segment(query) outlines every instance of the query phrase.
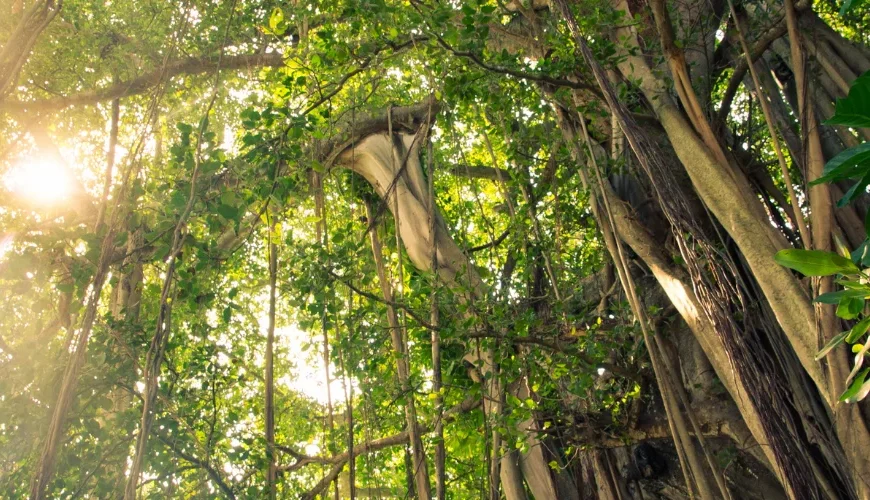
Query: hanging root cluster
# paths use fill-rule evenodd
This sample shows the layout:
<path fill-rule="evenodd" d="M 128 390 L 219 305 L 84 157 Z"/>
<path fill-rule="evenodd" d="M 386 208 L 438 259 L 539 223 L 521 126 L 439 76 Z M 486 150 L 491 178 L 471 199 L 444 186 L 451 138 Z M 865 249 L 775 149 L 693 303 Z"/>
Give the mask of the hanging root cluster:
<path fill-rule="evenodd" d="M 737 266 L 729 256 L 712 245 L 712 239 L 691 215 L 691 210 L 661 152 L 634 120 L 631 114 L 619 100 L 603 67 L 593 56 L 564 0 L 556 0 L 555 4 L 565 17 L 573 33 L 578 49 L 589 65 L 611 111 L 618 121 L 642 169 L 654 187 L 655 197 L 670 224 L 682 257 L 685 262 L 704 313 L 712 323 L 731 362 L 734 370 L 746 383 L 749 399 L 757 408 L 768 443 L 781 469 L 779 473 L 788 489 L 799 498 L 821 498 L 824 488 L 818 481 L 800 439 L 796 434 L 801 424 L 793 418 L 795 409 L 787 388 L 781 383 L 774 364 L 754 329 L 743 300 L 745 285 L 739 282 Z M 736 321 L 737 317 L 744 318 L 741 325 Z"/>

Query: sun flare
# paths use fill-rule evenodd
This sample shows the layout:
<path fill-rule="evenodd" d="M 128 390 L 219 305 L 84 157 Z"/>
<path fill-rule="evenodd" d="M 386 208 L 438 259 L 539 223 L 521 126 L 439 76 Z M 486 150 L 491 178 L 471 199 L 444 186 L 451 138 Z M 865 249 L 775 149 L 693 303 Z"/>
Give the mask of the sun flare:
<path fill-rule="evenodd" d="M 44 156 L 36 156 L 31 158 L 23 159 L 9 170 L 3 178 L 3 182 L 7 190 L 22 198 L 40 204 L 50 204 L 59 202 L 67 198 L 72 194 L 73 178 L 68 168 L 57 160 Z"/>

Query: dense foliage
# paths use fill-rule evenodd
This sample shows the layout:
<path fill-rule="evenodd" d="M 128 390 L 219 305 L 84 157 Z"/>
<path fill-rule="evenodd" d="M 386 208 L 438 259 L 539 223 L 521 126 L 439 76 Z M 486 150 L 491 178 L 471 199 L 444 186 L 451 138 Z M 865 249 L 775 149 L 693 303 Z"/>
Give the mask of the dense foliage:
<path fill-rule="evenodd" d="M 3 498 L 399 498 L 427 496 L 453 498 L 643 498 L 647 495 L 752 498 L 866 498 L 866 431 L 861 403 L 842 409 L 836 401 L 860 401 L 870 390 L 864 356 L 869 349 L 867 203 L 870 180 L 870 54 L 866 29 L 870 8 L 862 2 L 797 4 L 804 37 L 806 72 L 794 60 L 786 30 L 789 1 L 680 3 L 588 0 L 557 2 L 335 0 L 331 2 L 13 0 L 0 7 L 0 474 Z M 805 112 L 810 88 L 809 113 L 823 123 L 817 170 Z M 807 284 L 777 265 L 812 276 L 838 276 L 838 291 L 819 280 Z M 745 36 L 753 50 L 753 84 L 738 37 Z M 857 358 L 846 360 L 842 341 L 856 345 Z M 663 161 L 648 163 L 643 147 L 654 148 Z M 812 359 L 831 353 L 830 367 Z"/>

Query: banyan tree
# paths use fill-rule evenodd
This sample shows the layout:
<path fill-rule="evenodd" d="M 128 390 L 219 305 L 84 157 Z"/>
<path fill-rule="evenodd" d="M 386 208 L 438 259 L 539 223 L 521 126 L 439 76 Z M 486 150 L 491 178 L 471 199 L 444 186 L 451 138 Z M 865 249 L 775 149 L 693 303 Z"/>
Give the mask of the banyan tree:
<path fill-rule="evenodd" d="M 0 20 L 0 496 L 7 498 L 406 498 L 569 499 L 719 498 L 870 499 L 868 328 L 870 203 L 870 5 L 859 1 L 733 0 L 489 0 L 183 1 L 6 0 Z"/>

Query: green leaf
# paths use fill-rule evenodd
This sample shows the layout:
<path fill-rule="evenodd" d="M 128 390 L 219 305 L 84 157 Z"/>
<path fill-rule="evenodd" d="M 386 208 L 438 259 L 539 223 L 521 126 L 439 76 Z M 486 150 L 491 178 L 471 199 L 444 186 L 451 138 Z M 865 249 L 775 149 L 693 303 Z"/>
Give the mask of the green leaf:
<path fill-rule="evenodd" d="M 865 382 L 867 374 L 870 373 L 870 368 L 865 368 L 857 375 L 848 389 L 840 396 L 839 400 L 842 402 L 853 403 L 864 399 L 870 390 L 870 382 Z"/>
<path fill-rule="evenodd" d="M 177 129 L 184 135 L 188 135 L 192 132 L 193 128 L 190 124 L 184 123 L 179 121 L 176 125 Z"/>
<path fill-rule="evenodd" d="M 866 267 L 870 267 L 870 246 L 868 246 L 868 242 L 870 242 L 870 240 L 865 240 L 862 244 L 857 247 L 851 254 L 851 259 L 859 265 Z M 870 211 L 868 211 L 868 216 L 870 216 Z M 868 217 L 868 221 L 870 221 L 870 217 Z"/>
<path fill-rule="evenodd" d="M 222 204 L 217 208 L 217 212 L 227 220 L 231 220 L 235 219 L 238 214 L 238 210 L 236 207 L 224 204 Z"/>
<path fill-rule="evenodd" d="M 843 208 L 851 202 L 861 194 L 865 192 L 868 185 L 870 185 L 870 171 L 867 171 L 855 185 L 853 185 L 837 203 L 838 208 Z M 870 163 L 864 167 L 870 166 Z"/>
<path fill-rule="evenodd" d="M 845 331 L 840 333 L 834 337 L 820 350 L 819 350 L 815 356 L 815 360 L 818 361 L 825 357 L 829 352 L 843 342 L 849 333 L 849 331 Z"/>
<path fill-rule="evenodd" d="M 848 335 L 846 336 L 845 341 L 850 344 L 854 343 L 870 329 L 870 317 L 866 317 L 855 325 L 848 331 Z"/>
<path fill-rule="evenodd" d="M 119 246 L 126 245 L 128 238 L 129 233 L 125 231 L 122 231 L 117 234 L 114 239 L 114 244 L 115 246 Z"/>
<path fill-rule="evenodd" d="M 857 318 L 858 316 L 864 308 L 865 301 L 863 298 L 847 297 L 840 301 L 839 305 L 836 311 L 836 315 L 842 319 L 851 320 Z"/>
<path fill-rule="evenodd" d="M 837 100 L 835 112 L 834 116 L 824 123 L 829 124 L 843 125 L 851 127 L 870 127 L 870 71 L 864 73 L 855 80 L 850 88 L 848 96 Z"/>
<path fill-rule="evenodd" d="M 839 12 L 840 16 L 846 16 L 849 12 L 851 10 L 863 4 L 866 0 L 845 0 Z"/>
<path fill-rule="evenodd" d="M 855 289 L 841 290 L 820 295 L 814 299 L 814 302 L 829 304 L 838 304 L 845 299 L 864 298 L 868 295 L 868 291 L 865 287 L 861 289 Z"/>
<path fill-rule="evenodd" d="M 272 32 L 276 34 L 280 34 L 279 28 L 281 23 L 284 19 L 283 11 L 279 7 L 275 7 L 272 12 L 269 19 L 269 26 Z"/>
<path fill-rule="evenodd" d="M 822 176 L 810 182 L 810 185 L 814 185 L 824 182 L 832 182 L 866 176 L 868 170 L 870 170 L 870 142 L 866 142 L 843 151 L 826 163 Z"/>
<path fill-rule="evenodd" d="M 778 264 L 797 271 L 807 276 L 827 276 L 835 274 L 843 274 L 858 273 L 859 269 L 852 261 L 832 252 L 813 250 L 787 249 L 777 252 L 774 259 Z"/>
<path fill-rule="evenodd" d="M 171 250 L 171 246 L 167 243 L 157 247 L 154 253 L 154 257 L 155 261 L 164 261 L 168 256 Z"/>

